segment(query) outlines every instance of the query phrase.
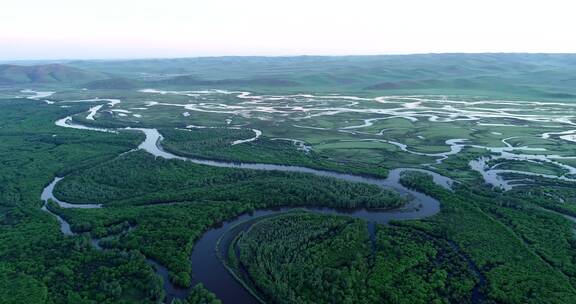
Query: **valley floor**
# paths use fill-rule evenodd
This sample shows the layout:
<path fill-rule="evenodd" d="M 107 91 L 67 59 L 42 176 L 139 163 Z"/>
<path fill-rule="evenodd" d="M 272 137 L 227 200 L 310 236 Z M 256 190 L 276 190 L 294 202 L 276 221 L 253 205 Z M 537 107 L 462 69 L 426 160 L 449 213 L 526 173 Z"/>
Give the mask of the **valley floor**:
<path fill-rule="evenodd" d="M 52 92 L 18 89 L 3 91 L 0 106 L 0 303 L 219 303 L 576 303 L 576 241 L 574 231 L 576 211 L 576 157 L 574 146 L 576 104 L 561 101 L 507 100 L 471 96 L 429 95 L 376 96 L 308 93 L 276 95 L 218 89 L 187 90 L 170 88 L 107 90 L 56 89 Z"/>

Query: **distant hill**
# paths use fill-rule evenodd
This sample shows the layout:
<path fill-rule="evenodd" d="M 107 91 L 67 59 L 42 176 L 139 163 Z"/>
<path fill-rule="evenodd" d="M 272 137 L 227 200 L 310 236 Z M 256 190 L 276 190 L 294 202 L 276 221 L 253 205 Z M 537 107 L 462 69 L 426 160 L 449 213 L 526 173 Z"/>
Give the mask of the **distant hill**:
<path fill-rule="evenodd" d="M 366 95 L 389 94 L 422 94 L 427 93 L 440 94 L 457 93 L 478 95 L 493 94 L 540 98 L 572 98 L 576 93 L 576 54 L 559 54 L 486 53 L 482 54 L 438 54 L 359 56 L 307 56 L 285 57 L 219 57 L 129 60 L 70 61 L 65 64 L 77 68 L 113 74 L 126 78 L 137 80 L 149 86 L 169 86 L 181 89 L 192 87 L 229 87 L 234 89 L 259 90 L 274 92 L 301 92 L 305 91 L 330 92 L 355 92 Z M 123 86 L 129 87 L 128 82 L 104 82 L 97 85 Z"/>
<path fill-rule="evenodd" d="M 17 65 L 5 64 L 0 66 L 0 85 L 23 84 L 42 84 L 65 83 L 79 83 L 108 78 L 106 74 L 99 72 L 93 72 L 60 64 L 53 64 L 26 66 Z"/>
<path fill-rule="evenodd" d="M 211 80 L 203 79 L 190 75 L 182 75 L 159 80 L 148 80 L 124 78 L 112 78 L 93 81 L 76 85 L 79 87 L 96 90 L 98 89 L 111 90 L 129 90 L 148 87 L 163 87 L 167 86 L 176 87 L 252 87 L 292 87 L 302 85 L 297 82 L 280 78 L 269 77 L 263 78 L 241 79 L 231 79 Z"/>
<path fill-rule="evenodd" d="M 290 87 L 300 85 L 300 83 L 290 80 L 273 77 L 267 77 L 244 79 L 230 79 L 210 80 L 200 79 L 193 76 L 185 75 L 171 78 L 155 82 L 156 84 L 167 85 L 172 85 L 183 86 L 187 85 L 196 86 L 250 86 L 277 87 Z"/>
<path fill-rule="evenodd" d="M 125 78 L 111 78 L 109 79 L 105 79 L 92 81 L 81 85 L 83 88 L 92 89 L 109 89 L 126 90 L 139 88 L 143 87 L 142 82 L 137 80 Z"/>

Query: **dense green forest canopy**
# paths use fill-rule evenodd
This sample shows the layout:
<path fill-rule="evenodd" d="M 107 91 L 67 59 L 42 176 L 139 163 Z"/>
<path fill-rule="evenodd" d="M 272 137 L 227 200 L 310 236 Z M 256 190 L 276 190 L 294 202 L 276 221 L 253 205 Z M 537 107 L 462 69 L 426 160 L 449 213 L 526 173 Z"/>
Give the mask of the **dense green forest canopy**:
<path fill-rule="evenodd" d="M 237 239 L 230 251 L 229 263 L 247 270 L 254 283 L 254 289 L 261 291 L 263 298 L 275 303 L 420 303 L 438 302 L 471 303 L 472 288 L 478 283 L 466 261 L 449 243 L 413 229 L 379 226 L 371 236 L 365 222 L 346 218 L 316 215 L 304 213 L 292 213 L 258 221 Z"/>
<path fill-rule="evenodd" d="M 329 207 L 333 214 L 301 210 L 283 211 L 242 222 L 226 233 L 236 233 L 219 261 L 243 288 L 269 303 L 576 303 L 576 189 L 574 77 L 576 54 L 433 54 L 406 56 L 292 57 L 231 57 L 143 60 L 42 62 L 0 65 L 0 303 L 161 303 L 172 297 L 171 286 L 182 294 L 173 303 L 220 303 L 217 292 L 196 279 L 191 255 L 203 236 L 243 215 L 276 208 Z M 367 212 L 363 207 L 396 214 L 398 219 L 382 224 L 350 216 L 351 212 Z M 308 173 L 245 169 L 238 163 L 304 167 Z M 440 211 L 407 220 L 401 216 L 424 209 L 422 197 L 439 201 Z M 43 204 L 40 193 L 57 177 L 63 177 L 52 190 L 56 198 L 72 205 L 64 209 L 56 200 Z M 360 183 L 368 178 L 379 180 L 399 178 L 400 184 L 414 191 L 398 191 L 378 183 Z M 353 175 L 349 180 L 311 174 L 312 169 Z M 150 142 L 141 129 L 159 131 L 157 141 Z M 102 208 L 77 208 L 83 204 L 101 204 Z M 171 157 L 152 155 L 150 146 Z M 398 168 L 411 168 L 398 177 Z"/>

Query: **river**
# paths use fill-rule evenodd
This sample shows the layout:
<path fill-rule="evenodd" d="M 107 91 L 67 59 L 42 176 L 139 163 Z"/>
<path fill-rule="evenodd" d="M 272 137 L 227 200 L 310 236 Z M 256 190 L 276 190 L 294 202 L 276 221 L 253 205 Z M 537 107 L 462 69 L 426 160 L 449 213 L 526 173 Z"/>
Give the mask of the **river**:
<path fill-rule="evenodd" d="M 399 209 L 387 210 L 369 210 L 365 209 L 349 210 L 344 210 L 329 208 L 297 208 L 324 214 L 342 215 L 358 218 L 371 222 L 385 224 L 392 220 L 404 220 L 425 218 L 440 212 L 440 203 L 435 199 L 422 193 L 407 188 L 400 184 L 399 180 L 403 172 L 411 171 L 422 172 L 431 175 L 435 183 L 449 190 L 454 182 L 448 178 L 433 172 L 421 169 L 409 168 L 400 168 L 391 170 L 387 178 L 382 179 L 296 166 L 254 163 L 238 163 L 189 158 L 175 155 L 166 151 L 161 147 L 162 135 L 155 129 L 135 129 L 125 128 L 124 130 L 131 130 L 143 132 L 146 136 L 145 140 L 137 147 L 160 158 L 183 160 L 202 165 L 240 169 L 257 170 L 272 170 L 310 174 L 353 182 L 366 183 L 388 189 L 393 189 L 409 199 L 408 203 Z M 235 218 L 216 225 L 204 233 L 194 246 L 191 257 L 193 285 L 197 283 L 201 283 L 225 303 L 238 303 L 242 304 L 258 302 L 224 266 L 215 251 L 218 241 L 229 228 L 245 221 L 250 220 L 263 216 L 286 212 L 295 208 L 282 208 L 275 210 L 258 210 L 249 214 L 242 214 Z M 167 269 L 152 259 L 146 260 L 164 280 L 164 288 L 166 295 L 165 303 L 170 303 L 175 298 L 185 298 L 191 290 L 179 288 L 170 282 Z M 52 192 L 54 188 L 64 177 L 57 177 L 43 190 L 41 198 L 46 202 L 52 200 L 63 208 L 102 208 L 97 204 L 75 204 L 67 203 L 57 199 Z M 75 235 L 69 224 L 64 219 L 48 209 L 45 204 L 42 208 L 56 217 L 61 225 L 61 231 L 66 235 Z M 95 129 L 76 123 L 72 124 L 68 121 L 60 120 L 58 125 L 86 130 L 116 132 L 116 130 L 100 129 Z M 103 250 L 99 243 L 100 239 L 93 239 L 92 243 L 98 250 Z"/>
<path fill-rule="evenodd" d="M 431 175 L 437 185 L 450 189 L 454 181 L 448 178 L 428 170 L 409 168 L 398 168 L 391 171 L 386 179 L 373 178 L 296 166 L 255 163 L 244 163 L 228 162 L 182 157 L 165 151 L 161 146 L 162 136 L 158 130 L 149 128 L 132 129 L 128 128 L 118 129 L 95 128 L 74 122 L 70 115 L 55 122 L 58 126 L 77 129 L 116 133 L 123 130 L 143 132 L 147 138 L 137 147 L 160 158 L 189 161 L 197 164 L 246 170 L 272 170 L 310 174 L 353 182 L 358 182 L 394 189 L 404 196 L 410 198 L 409 202 L 401 208 L 393 210 L 342 210 L 327 208 L 303 208 L 311 212 L 343 215 L 365 220 L 371 223 L 387 224 L 390 220 L 405 220 L 426 218 L 439 212 L 440 204 L 437 200 L 422 193 L 408 189 L 400 184 L 399 180 L 402 173 L 409 171 L 417 171 Z M 263 216 L 269 216 L 289 211 L 294 208 L 283 208 L 275 210 L 258 210 L 249 214 L 244 214 L 209 228 L 195 244 L 191 256 L 193 285 L 200 282 L 225 303 L 259 303 L 226 268 L 219 258 L 216 250 L 218 242 L 222 245 L 219 250 L 225 250 L 227 242 L 235 233 L 226 233 L 232 227 L 237 227 L 247 221 L 254 221 Z M 572 176 L 576 172 L 575 168 L 555 161 L 576 158 L 554 155 L 514 153 L 520 150 L 543 152 L 543 148 L 514 147 L 506 141 L 511 138 L 501 140 L 506 147 L 490 147 L 468 144 L 462 139 L 453 139 L 445 141 L 451 151 L 439 153 L 424 153 L 410 150 L 406 144 L 376 138 L 365 141 L 382 141 L 396 146 L 407 153 L 438 158 L 435 164 L 440 164 L 451 155 L 460 153 L 464 147 L 487 149 L 493 155 L 470 161 L 469 167 L 481 174 L 486 183 L 508 190 L 515 186 L 499 175 L 512 173 L 571 181 L 576 181 L 570 176 L 556 176 L 511 170 L 502 170 L 488 164 L 491 160 L 504 159 L 550 163 L 562 167 Z M 415 120 L 422 117 L 428 117 L 430 121 L 439 121 L 438 111 L 429 113 L 410 112 L 427 100 L 419 97 L 403 97 L 400 108 L 359 110 L 354 108 L 304 108 L 299 105 L 292 110 L 297 111 L 305 110 L 308 115 L 303 118 L 347 112 L 390 115 Z M 255 96 L 245 92 L 236 92 L 218 91 L 223 94 L 240 94 L 237 98 L 248 99 L 241 105 L 256 108 L 239 109 L 220 104 L 207 104 L 173 105 L 182 106 L 188 110 L 223 113 L 233 111 L 275 113 L 281 111 L 269 105 L 258 104 L 266 100 L 266 96 Z M 536 115 L 513 115 L 501 109 L 496 113 L 478 110 L 472 111 L 468 110 L 440 121 L 475 120 L 482 118 L 493 118 L 512 117 L 532 122 L 548 121 L 558 123 L 572 123 L 565 115 L 551 119 Z M 147 261 L 164 280 L 165 300 L 168 304 L 175 298 L 185 298 L 191 290 L 176 287 L 169 281 L 169 271 L 163 266 L 148 257 Z M 71 204 L 58 200 L 53 194 L 53 189 L 63 177 L 57 177 L 42 191 L 42 198 L 45 202 L 52 200 L 63 208 L 102 208 L 96 204 Z M 57 214 L 49 210 L 45 203 L 42 209 L 52 214 L 60 223 L 64 235 L 75 235 L 68 222 Z M 363 124 L 340 128 L 342 132 L 361 132 L 357 130 L 371 125 L 380 118 L 365 119 Z M 562 132 L 549 132 L 542 135 L 544 139 L 553 135 L 573 136 L 573 130 Z M 433 100 L 442 104 L 449 103 L 450 107 L 443 106 L 442 111 L 452 111 L 452 106 L 459 102 L 444 100 Z M 88 112 L 87 120 L 93 119 L 102 106 L 94 106 Z M 235 142 L 237 144 L 258 139 L 262 132 L 254 129 L 255 137 Z M 343 96 L 339 98 L 349 99 L 351 106 L 356 106 L 361 99 Z M 100 245 L 101 239 L 93 239 L 92 243 L 96 249 L 104 250 Z M 309 95 L 295 95 L 290 98 L 310 98 L 315 96 Z M 375 98 L 376 102 L 391 103 L 387 98 Z M 105 100 L 100 101 L 109 101 L 110 108 L 121 101 L 118 100 Z M 178 92 L 151 91 L 148 93 L 173 94 Z M 48 96 L 39 92 L 31 98 L 44 98 Z M 203 94 L 207 92 L 188 92 L 192 94 Z M 149 107 L 160 103 L 151 101 Z M 476 104 L 490 103 L 484 100 Z M 277 100 L 272 95 L 268 100 Z M 311 110 L 319 113 L 310 114 Z"/>

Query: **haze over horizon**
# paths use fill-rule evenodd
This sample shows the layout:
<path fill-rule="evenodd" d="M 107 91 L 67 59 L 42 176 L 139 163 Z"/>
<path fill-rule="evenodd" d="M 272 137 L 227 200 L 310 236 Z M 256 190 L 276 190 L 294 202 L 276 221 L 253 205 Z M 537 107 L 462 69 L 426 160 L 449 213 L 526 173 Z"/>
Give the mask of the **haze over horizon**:
<path fill-rule="evenodd" d="M 576 5 L 570 1 L 560 0 L 538 1 L 471 1 L 443 0 L 435 1 L 413 0 L 388 2 L 365 0 L 351 2 L 317 1 L 267 1 L 261 0 L 231 1 L 223 0 L 190 2 L 182 0 L 158 1 L 116 1 L 106 0 L 90 3 L 68 0 L 45 1 L 31 0 L 6 0 L 6 13 L 0 21 L 0 60 L 159 58 L 163 57 L 236 56 L 354 55 L 433 53 L 527 52 L 534 53 L 576 53 L 576 41 L 569 39 L 571 29 L 576 28 L 576 20 L 571 15 Z"/>

